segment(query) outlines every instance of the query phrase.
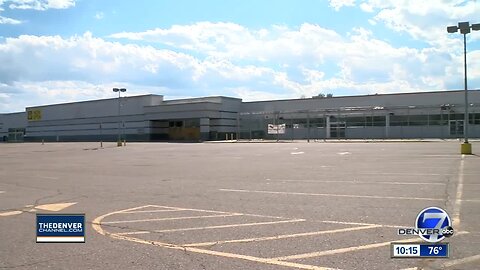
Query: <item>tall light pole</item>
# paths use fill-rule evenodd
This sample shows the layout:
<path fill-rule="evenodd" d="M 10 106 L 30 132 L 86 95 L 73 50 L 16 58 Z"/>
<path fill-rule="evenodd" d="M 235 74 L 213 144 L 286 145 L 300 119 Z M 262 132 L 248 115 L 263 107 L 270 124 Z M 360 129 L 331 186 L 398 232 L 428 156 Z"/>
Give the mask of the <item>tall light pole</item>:
<path fill-rule="evenodd" d="M 122 92 L 126 92 L 128 90 L 124 88 L 113 88 L 113 92 L 118 92 L 118 118 L 119 116 L 118 125 L 118 133 L 117 142 L 117 146 L 122 146 L 121 137 L 121 131 L 120 133 L 121 125 L 121 118 L 120 120 L 121 112 L 121 102 L 120 104 L 121 94 Z"/>
<path fill-rule="evenodd" d="M 462 35 L 463 33 L 464 47 L 464 83 L 465 101 L 464 124 L 464 142 L 461 147 L 461 154 L 472 154 L 472 150 L 471 145 L 468 141 L 468 130 L 469 120 L 468 109 L 469 105 L 468 100 L 467 72 L 466 41 L 466 35 L 471 32 L 471 30 L 475 31 L 480 30 L 480 24 L 472 24 L 471 26 L 469 22 L 459 22 L 457 26 L 447 26 L 447 33 L 457 33 L 459 30 Z"/>

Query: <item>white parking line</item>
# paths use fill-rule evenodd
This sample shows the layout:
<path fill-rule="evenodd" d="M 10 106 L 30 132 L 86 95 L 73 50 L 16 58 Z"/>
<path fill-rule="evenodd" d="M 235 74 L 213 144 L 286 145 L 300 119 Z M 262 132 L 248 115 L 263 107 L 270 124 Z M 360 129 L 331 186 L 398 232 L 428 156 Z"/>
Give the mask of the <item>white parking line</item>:
<path fill-rule="evenodd" d="M 457 174 L 445 173 L 392 173 L 374 172 L 360 172 L 357 174 L 364 175 L 389 175 L 408 176 L 457 176 Z M 466 175 L 478 175 L 476 174 L 463 174 Z"/>
<path fill-rule="evenodd" d="M 317 180 L 319 181 L 313 180 L 287 180 L 275 179 L 277 180 L 268 179 L 268 181 L 277 182 L 291 182 L 296 183 L 294 182 L 309 183 L 338 183 L 359 184 L 375 184 L 396 185 L 442 185 L 442 186 L 446 185 L 446 183 L 436 182 L 387 182 L 381 181 L 377 182 L 371 181 L 351 181 L 329 180 Z"/>
<path fill-rule="evenodd" d="M 196 216 L 177 217 L 169 218 L 146 219 L 134 220 L 113 221 L 106 222 L 102 222 L 102 224 L 112 224 L 125 223 L 146 222 L 160 221 L 175 220 L 193 219 L 208 218 L 230 217 L 235 216 L 243 216 L 243 214 L 237 213 L 232 213 L 234 214 L 216 215 Z"/>
<path fill-rule="evenodd" d="M 152 207 L 168 209 L 182 211 L 189 211 L 202 212 L 211 213 L 228 214 L 232 214 L 232 212 L 217 211 L 211 210 L 198 209 L 190 208 L 183 208 L 166 206 L 156 205 L 149 205 L 144 207 Z"/>
<path fill-rule="evenodd" d="M 166 209 L 161 209 L 159 210 L 147 210 L 131 211 L 119 213 L 120 214 L 128 214 L 145 213 L 150 213 L 167 212 L 175 212 L 184 211 L 189 211 L 187 210 Z"/>
<path fill-rule="evenodd" d="M 393 228 L 405 228 L 409 226 L 388 225 L 386 224 L 378 224 L 366 223 L 350 222 L 338 221 L 334 221 L 326 220 L 318 221 L 314 220 L 317 222 L 325 223 L 338 224 L 351 225 L 368 226 L 375 225 L 380 227 Z"/>
<path fill-rule="evenodd" d="M 21 211 L 11 211 L 7 212 L 0 212 L 0 217 L 4 217 L 9 216 L 18 215 L 24 213 Z"/>
<path fill-rule="evenodd" d="M 317 266 L 291 262 L 281 261 L 251 256 L 232 253 L 203 249 L 192 247 L 187 247 L 165 243 L 157 241 L 145 240 L 131 237 L 112 234 L 109 234 L 109 236 L 115 239 L 125 240 L 133 242 L 167 248 L 170 249 L 180 250 L 186 252 L 192 252 L 222 257 L 227 258 L 238 259 L 260 263 L 295 268 L 299 269 L 316 270 L 338 270 L 340 269 L 325 267 Z"/>
<path fill-rule="evenodd" d="M 335 249 L 316 252 L 305 253 L 293 255 L 278 257 L 271 259 L 278 260 L 294 260 L 308 258 L 319 257 L 328 255 L 332 255 L 351 252 L 354 251 L 369 249 L 381 247 L 390 245 L 393 242 L 403 243 L 404 242 L 419 242 L 424 241 L 418 237 L 414 238 L 399 240 L 392 241 L 363 245 L 359 246 L 355 246 L 344 248 Z M 459 231 L 456 235 L 461 235 L 469 233 L 464 231 Z"/>
<path fill-rule="evenodd" d="M 455 228 L 459 228 L 460 224 L 460 213 L 462 200 L 463 188 L 464 174 L 463 176 L 464 165 L 465 155 L 462 155 L 462 159 L 461 159 L 459 168 L 458 177 L 458 181 L 455 200 L 454 204 L 453 215 L 453 227 Z"/>
<path fill-rule="evenodd" d="M 430 198 L 408 197 L 403 197 L 385 196 L 363 195 L 358 195 L 336 194 L 310 193 L 296 192 L 286 192 L 276 191 L 254 190 L 230 189 L 218 189 L 221 191 L 229 192 L 252 193 L 274 194 L 291 195 L 315 196 L 336 197 L 360 198 L 379 199 L 387 199 L 410 200 L 415 200 L 438 201 L 444 201 L 444 199 L 436 198 Z"/>
<path fill-rule="evenodd" d="M 303 154 L 306 152 L 291 152 L 291 155 L 298 155 Z"/>
<path fill-rule="evenodd" d="M 332 255 L 344 253 L 361 250 L 376 248 L 390 245 L 391 241 L 387 241 L 389 242 L 384 242 L 365 245 L 359 246 L 355 246 L 344 248 L 330 250 L 315 252 L 306 253 L 286 256 L 278 257 L 271 259 L 278 260 L 292 260 L 308 258 L 319 257 L 328 255 Z M 397 242 L 418 242 L 422 240 L 417 237 L 403 240 Z"/>
<path fill-rule="evenodd" d="M 5 191 L 0 191 L 0 194 L 5 193 Z"/>
<path fill-rule="evenodd" d="M 213 245 L 229 243 L 242 243 L 255 242 L 273 240 L 277 240 L 291 238 L 310 236 L 326 234 L 331 234 L 335 233 L 361 230 L 382 227 L 378 225 L 370 225 L 372 226 L 367 226 L 348 228 L 339 229 L 322 231 L 318 231 L 302 233 L 293 234 L 279 235 L 267 237 L 250 238 L 242 239 L 225 240 L 210 242 L 186 244 L 182 246 L 191 247 L 211 246 Z"/>
<path fill-rule="evenodd" d="M 188 211 L 202 212 L 211 213 L 230 214 L 240 214 L 235 212 L 216 211 L 212 210 L 208 210 L 189 208 L 182 208 L 165 206 L 155 205 L 148 205 L 143 207 L 154 207 L 170 209 L 174 209 Z M 241 214 L 245 216 L 260 217 L 270 218 L 279 219 L 290 219 L 290 218 L 278 216 L 264 215 L 255 214 L 241 213 Z"/>
<path fill-rule="evenodd" d="M 188 247 L 155 241 L 148 240 L 110 233 L 102 228 L 101 224 L 104 224 L 103 219 L 116 214 L 140 209 L 150 207 L 147 205 L 117 211 L 105 214 L 96 218 L 92 222 L 92 226 L 95 231 L 102 235 L 105 235 L 115 239 L 123 240 L 160 247 L 188 252 L 192 252 L 228 258 L 237 259 L 266 264 L 300 269 L 317 270 L 334 270 L 335 268 L 322 267 L 291 262 L 278 261 L 270 259 L 238 254 L 196 248 L 192 247 Z"/>
<path fill-rule="evenodd" d="M 38 178 L 46 179 L 53 180 L 58 180 L 59 178 L 60 177 L 46 176 L 38 176 Z"/>
<path fill-rule="evenodd" d="M 229 228 L 249 226 L 255 226 L 286 223 L 304 222 L 306 220 L 304 219 L 295 219 L 293 220 L 276 221 L 266 222 L 247 223 L 237 224 L 232 224 L 212 226 L 198 227 L 185 228 L 175 229 L 169 229 L 149 231 L 138 231 L 134 232 L 116 233 L 116 235 L 132 235 L 152 233 L 165 233 L 169 232 L 190 231 L 197 230 L 216 229 Z"/>
<path fill-rule="evenodd" d="M 480 200 L 470 199 L 462 199 L 458 201 L 463 202 L 471 202 L 480 203 Z"/>
<path fill-rule="evenodd" d="M 478 255 L 476 255 L 460 259 L 453 260 L 446 262 L 442 265 L 444 268 L 448 268 L 449 267 L 458 265 L 473 262 L 479 260 L 480 260 L 480 254 Z"/>

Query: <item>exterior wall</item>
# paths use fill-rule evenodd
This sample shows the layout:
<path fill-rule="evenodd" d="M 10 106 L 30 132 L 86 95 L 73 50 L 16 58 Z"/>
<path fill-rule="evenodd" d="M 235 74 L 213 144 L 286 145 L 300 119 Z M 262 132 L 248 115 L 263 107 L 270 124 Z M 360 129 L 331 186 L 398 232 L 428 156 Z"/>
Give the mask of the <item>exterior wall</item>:
<path fill-rule="evenodd" d="M 149 106 L 145 107 L 145 118 L 154 122 L 171 121 L 186 121 L 194 119 L 198 119 L 199 123 L 200 140 L 221 140 L 226 138 L 227 133 L 231 139 L 232 133 L 237 134 L 238 119 L 238 115 L 241 105 L 241 99 L 223 97 L 207 97 L 203 98 L 198 98 L 179 100 L 166 101 L 160 106 Z M 154 137 L 161 139 L 168 139 L 169 126 L 167 126 L 162 129 L 156 129 L 152 131 L 155 132 Z"/>
<path fill-rule="evenodd" d="M 24 129 L 27 125 L 27 120 L 26 113 L 24 112 L 17 112 L 19 113 L 1 114 L 0 115 L 0 142 L 3 142 L 8 140 L 9 136 L 12 137 L 12 135 L 13 135 L 14 138 L 18 136 L 17 140 L 21 141 L 22 139 L 23 141 L 23 136 L 22 132 L 18 132 L 18 134 L 13 134 L 12 134 L 11 129 Z"/>
<path fill-rule="evenodd" d="M 450 129 L 451 121 L 458 121 L 463 122 L 464 102 L 464 91 L 445 91 L 441 92 L 434 92 L 348 97 L 321 98 L 275 101 L 249 102 L 243 103 L 240 115 L 240 137 L 246 139 L 262 137 L 268 139 L 277 138 L 277 134 L 267 135 L 267 124 L 286 124 L 286 135 L 278 135 L 279 139 L 285 138 L 304 139 L 306 133 L 309 138 L 322 136 L 326 138 L 379 139 L 390 138 L 461 138 L 464 134 L 452 134 Z M 469 138 L 480 138 L 480 90 L 469 91 L 469 101 L 472 105 L 469 110 L 470 121 L 469 128 Z M 337 123 L 346 127 L 338 130 L 334 128 Z M 351 123 L 355 117 L 361 122 Z M 318 128 L 324 128 L 322 134 L 318 133 Z M 310 126 L 310 132 L 306 131 Z M 312 130 L 316 131 L 312 136 Z"/>
<path fill-rule="evenodd" d="M 254 102 L 243 102 L 239 99 L 226 97 L 209 97 L 164 101 L 162 96 L 150 95 L 121 98 L 121 115 L 117 114 L 119 98 L 25 108 L 26 112 L 7 114 L 0 114 L 0 142 L 6 137 L 25 135 L 25 141 L 70 141 L 117 140 L 119 132 L 122 139 L 132 141 L 179 140 L 223 140 L 227 138 L 254 139 L 278 139 L 282 140 L 303 139 L 321 140 L 326 139 L 442 138 L 461 138 L 464 134 L 457 133 L 463 120 L 463 109 L 464 95 L 463 91 L 435 92 L 304 99 Z M 469 125 L 469 138 L 480 138 L 480 90 L 469 91 L 471 125 Z M 268 124 L 286 124 L 286 134 L 268 134 L 267 129 Z"/>
<path fill-rule="evenodd" d="M 126 97 L 120 98 L 120 116 L 119 113 L 119 98 L 73 103 L 32 107 L 27 108 L 27 113 L 32 110 L 32 112 L 39 111 L 41 115 L 40 119 L 36 119 L 28 121 L 25 139 L 27 141 L 85 141 L 100 140 L 113 141 L 118 139 L 120 133 L 121 139 L 149 141 L 150 126 L 148 121 L 145 121 L 144 112 L 144 106 L 159 104 L 163 101 L 163 96 L 145 95 L 146 96 Z"/>

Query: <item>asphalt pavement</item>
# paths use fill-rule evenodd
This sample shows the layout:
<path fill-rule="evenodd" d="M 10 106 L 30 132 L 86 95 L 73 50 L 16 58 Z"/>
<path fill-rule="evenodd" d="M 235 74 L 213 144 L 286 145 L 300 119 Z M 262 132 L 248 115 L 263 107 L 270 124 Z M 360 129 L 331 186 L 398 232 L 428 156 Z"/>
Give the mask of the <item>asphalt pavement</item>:
<path fill-rule="evenodd" d="M 227 143 L 129 143 L 124 148 L 112 143 L 79 143 L 44 143 L 0 144 L 0 269 L 276 269 L 480 269 L 480 156 L 460 156 L 460 143 L 453 141 L 409 142 L 334 142 Z M 397 235 L 398 228 L 413 227 L 417 216 L 422 209 L 433 206 L 440 207 L 449 214 L 455 229 L 454 236 L 443 241 L 450 243 L 450 259 L 405 259 L 391 258 L 390 242 L 419 242 L 419 237 Z M 35 219 L 37 213 L 86 213 L 86 243 L 36 243 Z M 473 151 L 480 154 L 480 143 L 473 142 Z"/>

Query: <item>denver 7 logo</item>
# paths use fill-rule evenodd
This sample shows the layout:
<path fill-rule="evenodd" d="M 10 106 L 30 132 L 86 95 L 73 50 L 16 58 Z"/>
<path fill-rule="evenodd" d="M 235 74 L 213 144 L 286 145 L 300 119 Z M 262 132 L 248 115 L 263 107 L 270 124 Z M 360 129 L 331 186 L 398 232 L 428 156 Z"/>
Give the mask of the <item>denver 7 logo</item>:
<path fill-rule="evenodd" d="M 442 209 L 437 207 L 429 207 L 421 211 L 417 217 L 415 225 L 417 229 L 434 229 L 433 233 L 429 234 L 418 234 L 422 239 L 428 242 L 432 242 L 434 243 L 442 240 L 446 237 L 442 232 L 443 229 L 451 226 L 451 222 L 450 218 L 446 212 Z"/>

